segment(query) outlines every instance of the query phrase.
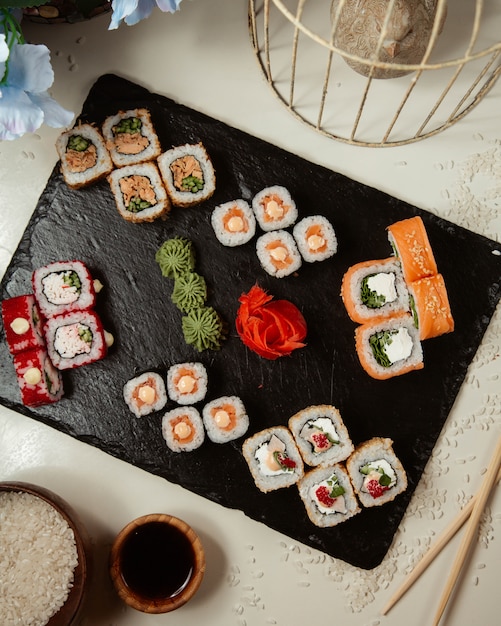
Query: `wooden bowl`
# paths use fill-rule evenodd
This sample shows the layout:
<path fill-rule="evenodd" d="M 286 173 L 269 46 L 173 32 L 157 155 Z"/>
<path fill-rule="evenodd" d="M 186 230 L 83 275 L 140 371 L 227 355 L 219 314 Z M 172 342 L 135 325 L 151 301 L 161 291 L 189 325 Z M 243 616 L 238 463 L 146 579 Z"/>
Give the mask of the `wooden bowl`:
<path fill-rule="evenodd" d="M 126 604 L 139 611 L 146 613 L 167 613 L 180 607 L 190 600 L 199 588 L 205 572 L 205 554 L 199 538 L 191 527 L 183 521 L 173 516 L 165 514 L 150 514 L 135 519 L 125 526 L 117 536 L 112 547 L 110 557 L 110 574 L 117 593 Z"/>
<path fill-rule="evenodd" d="M 51 505 L 66 521 L 72 530 L 74 535 L 78 558 L 78 563 L 74 571 L 74 578 L 72 587 L 65 603 L 49 620 L 45 626 L 71 626 L 76 623 L 85 600 L 90 574 L 92 558 L 90 539 L 84 526 L 73 508 L 62 498 L 48 489 L 27 482 L 0 482 L 0 492 L 20 492 L 30 494 L 37 497 Z"/>

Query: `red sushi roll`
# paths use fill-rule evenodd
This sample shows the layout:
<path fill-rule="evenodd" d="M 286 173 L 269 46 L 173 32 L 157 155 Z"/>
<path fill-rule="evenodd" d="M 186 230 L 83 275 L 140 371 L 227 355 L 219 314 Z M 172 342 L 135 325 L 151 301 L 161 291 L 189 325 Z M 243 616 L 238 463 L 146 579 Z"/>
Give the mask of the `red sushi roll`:
<path fill-rule="evenodd" d="M 14 355 L 14 366 L 21 394 L 22 403 L 27 406 L 37 406 L 56 402 L 63 396 L 63 386 L 61 374 L 53 365 L 46 350 L 40 347 L 24 351 Z"/>
<path fill-rule="evenodd" d="M 16 354 L 25 350 L 41 347 L 45 347 L 40 313 L 33 295 L 29 294 L 13 297 L 2 301 L 2 316 L 6 341 L 11 354 Z"/>

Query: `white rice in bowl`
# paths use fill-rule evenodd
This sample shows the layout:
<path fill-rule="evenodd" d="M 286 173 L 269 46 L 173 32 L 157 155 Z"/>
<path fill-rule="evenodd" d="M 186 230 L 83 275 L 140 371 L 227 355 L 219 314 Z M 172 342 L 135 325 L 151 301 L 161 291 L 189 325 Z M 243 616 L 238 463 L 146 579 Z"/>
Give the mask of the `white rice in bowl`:
<path fill-rule="evenodd" d="M 0 625 L 5 626 L 45 626 L 49 620 L 65 603 L 72 587 L 74 578 L 74 571 L 78 563 L 78 556 L 74 533 L 65 518 L 48 503 L 39 497 L 26 493 L 11 491 L 0 493 Z"/>

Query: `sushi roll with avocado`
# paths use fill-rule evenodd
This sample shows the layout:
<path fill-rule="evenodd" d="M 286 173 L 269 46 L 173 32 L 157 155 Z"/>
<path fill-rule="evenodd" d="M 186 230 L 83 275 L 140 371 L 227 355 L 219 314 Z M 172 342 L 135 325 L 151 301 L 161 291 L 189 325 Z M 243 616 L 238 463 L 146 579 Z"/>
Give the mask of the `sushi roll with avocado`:
<path fill-rule="evenodd" d="M 435 275 L 415 281 L 409 285 L 412 311 L 417 328 L 419 329 L 420 339 L 423 340 L 439 336 L 454 331 L 454 320 L 451 311 L 444 279 L 440 273 Z"/>
<path fill-rule="evenodd" d="M 341 296 L 349 317 L 355 322 L 362 324 L 369 321 L 376 321 L 385 319 L 397 314 L 410 312 L 409 293 L 403 277 L 400 262 L 393 257 L 380 260 L 363 261 L 352 266 L 344 273 L 341 289 Z"/>
<path fill-rule="evenodd" d="M 205 438 L 205 433 L 202 420 L 199 412 L 193 407 L 179 407 L 165 413 L 162 419 L 162 433 L 167 446 L 174 452 L 187 452 L 192 451 L 201 446 Z"/>
<path fill-rule="evenodd" d="M 337 251 L 337 240 L 333 226 L 328 219 L 321 215 L 312 215 L 304 218 L 294 226 L 293 235 L 297 243 L 298 248 L 304 260 L 310 263 L 319 261 L 323 261 L 333 256 Z"/>
<path fill-rule="evenodd" d="M 163 409 L 167 401 L 167 396 L 163 379 L 157 372 L 146 372 L 127 381 L 123 390 L 124 400 L 131 411 L 137 417 L 142 417 L 159 410 Z"/>
<path fill-rule="evenodd" d="M 33 407 L 56 402 L 63 396 L 63 383 L 61 373 L 55 368 L 50 359 L 47 351 L 42 347 L 36 347 L 14 355 L 14 366 L 20 390 L 22 403 L 27 406 Z"/>
<path fill-rule="evenodd" d="M 161 154 L 161 148 L 159 140 L 154 129 L 149 111 L 143 108 L 139 108 L 119 112 L 105 119 L 102 128 L 103 135 L 112 160 L 116 167 L 122 167 L 156 159 Z"/>
<path fill-rule="evenodd" d="M 61 134 L 56 141 L 56 147 L 61 163 L 61 172 L 67 185 L 72 188 L 77 189 L 93 183 L 102 178 L 106 177 L 113 169 L 113 163 L 102 136 L 96 128 L 90 124 L 81 124 Z"/>
<path fill-rule="evenodd" d="M 288 231 L 281 230 L 266 233 L 258 238 L 256 245 L 256 252 L 261 265 L 267 273 L 277 278 L 282 278 L 295 272 L 302 266 L 301 256 L 297 248 L 296 243 L 293 237 Z"/>
<path fill-rule="evenodd" d="M 330 465 L 344 461 L 353 451 L 354 447 L 338 409 L 331 405 L 314 405 L 300 411 L 290 418 L 288 424 L 305 463 L 311 466 Z"/>
<path fill-rule="evenodd" d="M 154 163 L 147 162 L 123 167 L 116 169 L 107 177 L 119 214 L 126 220 L 132 222 L 151 222 L 161 217 L 165 218 L 170 210 L 171 206 L 157 167 Z"/>
<path fill-rule="evenodd" d="M 242 447 L 243 456 L 247 462 L 255 483 L 259 490 L 265 493 L 278 489 L 288 487 L 298 482 L 304 474 L 304 466 L 302 458 L 289 430 L 283 426 L 276 426 L 261 431 L 246 439 Z"/>
<path fill-rule="evenodd" d="M 400 314 L 382 321 L 368 322 L 357 327 L 355 331 L 356 350 L 363 369 L 373 378 L 382 380 L 407 373 L 414 370 L 418 370 L 424 368 L 422 347 L 419 337 L 419 333 L 410 314 Z"/>
<path fill-rule="evenodd" d="M 345 468 L 339 464 L 325 467 L 318 467 L 307 472 L 298 484 L 299 494 L 304 504 L 309 518 L 317 526 L 325 528 L 332 527 L 349 519 L 361 511 L 348 474 Z"/>
<path fill-rule="evenodd" d="M 87 267 L 82 261 L 76 260 L 60 261 L 48 264 L 35 270 L 32 275 L 32 284 L 35 298 L 41 313 L 47 318 L 73 311 L 90 309 L 95 305 L 96 297 L 95 284 Z"/>
<path fill-rule="evenodd" d="M 351 479 L 354 488 L 362 505 L 366 507 L 379 506 L 391 501 L 398 495 L 407 489 L 407 476 L 402 464 L 393 450 L 393 442 L 390 438 L 375 437 L 358 445 L 346 463 L 346 467 Z"/>
<path fill-rule="evenodd" d="M 40 313 L 33 294 L 28 294 L 9 298 L 2 301 L 2 317 L 6 342 L 11 354 L 16 354 L 25 350 L 45 346 L 45 340 L 43 334 L 42 322 Z"/>
<path fill-rule="evenodd" d="M 207 391 L 208 381 L 207 371 L 203 364 L 198 362 L 188 362 L 173 365 L 168 369 L 167 376 L 167 386 L 168 394 L 171 400 L 179 404 L 184 405 L 196 404 L 204 399 Z"/>
<path fill-rule="evenodd" d="M 224 396 L 211 401 L 203 407 L 202 417 L 208 437 L 212 441 L 216 443 L 224 443 L 238 438 L 244 435 L 248 429 L 249 423 L 249 419 L 243 403 L 239 397 L 235 396 Z"/>
<path fill-rule="evenodd" d="M 285 187 L 278 185 L 264 188 L 255 195 L 252 201 L 252 207 L 259 225 L 262 230 L 266 232 L 274 230 L 284 229 L 295 223 L 298 213 L 296 205 L 289 192 Z"/>
<path fill-rule="evenodd" d="M 202 143 L 196 144 L 187 144 L 175 147 L 162 153 L 158 158 L 158 166 L 168 194 L 174 206 L 189 207 L 200 203 L 211 197 L 215 190 L 216 181 L 214 169 L 210 158 Z"/>
<path fill-rule="evenodd" d="M 256 222 L 254 214 L 246 200 L 238 199 L 217 206 L 214 210 L 211 217 L 211 223 L 217 239 L 225 246 L 232 247 L 241 245 L 248 242 L 254 236 L 256 227 Z"/>

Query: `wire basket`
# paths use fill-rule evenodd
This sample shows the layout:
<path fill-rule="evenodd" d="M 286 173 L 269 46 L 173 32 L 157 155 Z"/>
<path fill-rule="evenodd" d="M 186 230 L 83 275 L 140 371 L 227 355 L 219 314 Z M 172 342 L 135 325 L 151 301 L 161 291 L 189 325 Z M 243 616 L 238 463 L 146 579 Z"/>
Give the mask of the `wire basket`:
<path fill-rule="evenodd" d="M 447 5 L 446 0 L 248 0 L 249 30 L 252 45 L 263 74 L 276 95 L 296 117 L 323 134 L 350 144 L 375 147 L 403 145 L 437 134 L 461 119 L 482 99 L 495 83 L 501 71 L 501 1 L 455 0 Z M 419 35 L 419 47 L 412 48 L 415 57 L 398 54 L 390 58 L 385 52 L 396 28 L 392 21 L 394 12 L 410 10 L 402 20 Z M 373 13 L 380 11 L 377 22 L 357 24 L 355 20 Z M 424 9 L 423 4 L 429 12 L 427 23 L 421 19 Z M 419 11 L 420 22 L 413 11 Z"/>

